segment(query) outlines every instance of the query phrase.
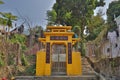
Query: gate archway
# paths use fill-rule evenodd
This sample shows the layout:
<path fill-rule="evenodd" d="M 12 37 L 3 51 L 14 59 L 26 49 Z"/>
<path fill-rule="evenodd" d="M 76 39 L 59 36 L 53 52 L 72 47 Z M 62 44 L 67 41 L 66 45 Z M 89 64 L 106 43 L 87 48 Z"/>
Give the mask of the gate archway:
<path fill-rule="evenodd" d="M 39 39 L 45 46 L 45 50 L 42 50 L 37 53 L 36 68 L 36 75 L 38 76 L 42 76 L 47 75 L 45 76 L 52 75 L 64 75 L 62 74 L 71 75 L 80 75 L 82 74 L 81 65 L 81 57 L 80 52 L 78 52 L 72 51 L 72 48 L 75 43 L 81 39 L 77 38 L 73 38 L 74 32 L 71 31 L 72 27 L 70 26 L 48 26 L 46 30 L 46 32 L 44 32 L 45 37 L 43 38 L 39 38 Z"/>
<path fill-rule="evenodd" d="M 52 57 L 52 68 L 51 66 L 52 70 L 51 68 L 52 72 L 52 75 L 57 75 L 62 74 L 62 75 L 66 74 L 66 46 L 62 44 L 53 44 L 52 47 L 52 53 L 51 51 Z"/>

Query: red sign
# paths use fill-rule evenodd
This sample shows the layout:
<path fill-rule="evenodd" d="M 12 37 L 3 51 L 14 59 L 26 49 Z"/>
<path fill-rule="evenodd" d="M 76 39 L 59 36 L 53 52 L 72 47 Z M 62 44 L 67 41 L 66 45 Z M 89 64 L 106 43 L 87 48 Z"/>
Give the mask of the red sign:
<path fill-rule="evenodd" d="M 68 64 L 72 64 L 72 44 L 70 43 L 68 43 Z"/>
<path fill-rule="evenodd" d="M 50 63 L 50 43 L 48 41 L 46 44 L 46 63 Z"/>

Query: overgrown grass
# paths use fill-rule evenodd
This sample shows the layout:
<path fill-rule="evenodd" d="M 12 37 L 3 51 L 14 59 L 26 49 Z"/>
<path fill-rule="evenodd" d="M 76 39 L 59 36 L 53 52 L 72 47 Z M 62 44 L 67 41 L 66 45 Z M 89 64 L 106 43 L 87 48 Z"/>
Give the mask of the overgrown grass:
<path fill-rule="evenodd" d="M 21 72 L 17 72 L 19 73 L 16 75 L 21 76 L 34 76 L 35 74 L 36 68 L 35 59 L 35 55 L 27 55 L 25 56 L 27 57 L 23 56 L 25 58 L 21 61 L 24 63 L 22 63 L 25 68 L 25 71 Z M 28 62 L 29 64 L 30 65 L 26 65 L 26 58 Z"/>

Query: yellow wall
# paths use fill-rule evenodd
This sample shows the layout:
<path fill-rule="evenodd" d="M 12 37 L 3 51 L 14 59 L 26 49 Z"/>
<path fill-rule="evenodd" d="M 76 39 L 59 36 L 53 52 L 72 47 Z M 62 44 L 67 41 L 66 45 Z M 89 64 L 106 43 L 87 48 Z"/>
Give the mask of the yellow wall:
<path fill-rule="evenodd" d="M 81 60 L 81 56 L 79 52 L 73 52 L 72 55 L 72 67 L 73 75 L 82 75 L 82 69 Z"/>
<path fill-rule="evenodd" d="M 79 52 L 72 52 L 72 64 L 68 64 L 67 62 L 67 75 L 82 75 L 82 69 L 81 60 L 81 56 Z"/>
<path fill-rule="evenodd" d="M 51 75 L 51 65 L 50 64 L 46 64 L 45 60 L 46 62 L 46 52 L 40 51 L 38 52 L 37 52 L 36 65 L 36 76 L 42 76 L 46 75 L 47 76 Z"/>
<path fill-rule="evenodd" d="M 42 76 L 44 74 L 45 66 L 45 55 L 46 57 L 45 52 L 39 51 L 38 53 L 37 51 L 37 55 L 36 58 L 37 56 L 36 61 L 36 75 L 38 76 Z"/>

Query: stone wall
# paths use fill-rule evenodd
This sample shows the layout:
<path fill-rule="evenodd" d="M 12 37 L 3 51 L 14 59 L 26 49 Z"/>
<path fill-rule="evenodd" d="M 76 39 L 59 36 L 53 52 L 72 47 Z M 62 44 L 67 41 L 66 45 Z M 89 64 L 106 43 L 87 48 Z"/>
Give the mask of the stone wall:
<path fill-rule="evenodd" d="M 118 31 L 119 35 L 119 37 L 116 32 L 117 31 L 109 32 L 108 36 L 107 34 L 107 39 L 105 40 L 103 40 L 96 45 L 94 42 L 88 42 L 86 45 L 86 55 L 88 58 L 89 62 L 90 62 L 92 67 L 93 67 L 95 71 L 101 74 L 107 78 L 111 78 L 111 79 L 107 79 L 110 80 L 120 80 L 116 78 L 120 78 L 120 27 Z M 114 76 L 114 79 L 112 79 L 113 78 Z"/>
<path fill-rule="evenodd" d="M 107 80 L 109 80 L 108 78 L 114 78 L 115 80 L 118 80 L 116 78 L 119 78 L 120 77 L 120 57 L 117 57 L 117 58 L 105 58 L 105 59 L 102 59 L 98 61 L 93 61 L 92 59 L 87 57 L 88 61 L 96 72 L 100 73 L 101 75 L 103 75 Z M 111 79 L 110 80 L 111 80 Z"/>

